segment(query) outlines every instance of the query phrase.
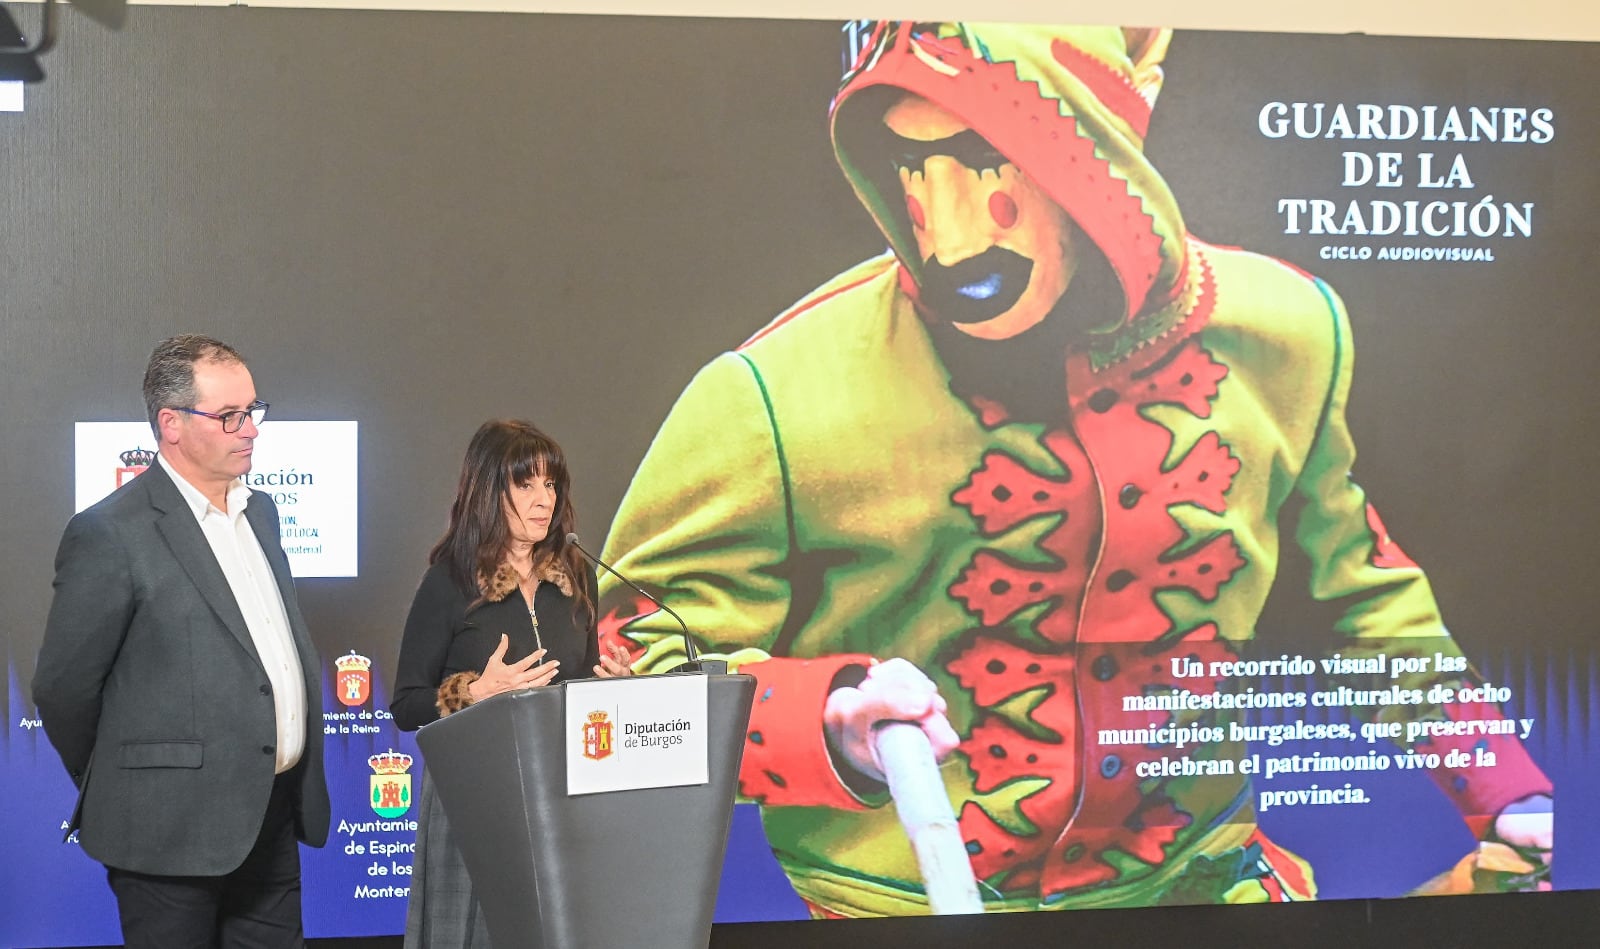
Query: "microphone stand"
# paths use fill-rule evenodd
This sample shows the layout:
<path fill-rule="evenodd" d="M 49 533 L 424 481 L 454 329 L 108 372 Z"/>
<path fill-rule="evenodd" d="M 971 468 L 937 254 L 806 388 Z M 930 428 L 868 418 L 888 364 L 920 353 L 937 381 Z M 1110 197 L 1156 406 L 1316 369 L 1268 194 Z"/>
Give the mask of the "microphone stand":
<path fill-rule="evenodd" d="M 718 659 L 700 659 L 692 638 L 683 619 L 672 609 L 583 547 L 575 533 L 568 533 L 565 539 L 587 559 L 602 568 L 665 612 L 675 620 L 680 627 L 687 660 L 669 671 L 673 673 L 694 673 L 727 674 L 727 661 Z"/>

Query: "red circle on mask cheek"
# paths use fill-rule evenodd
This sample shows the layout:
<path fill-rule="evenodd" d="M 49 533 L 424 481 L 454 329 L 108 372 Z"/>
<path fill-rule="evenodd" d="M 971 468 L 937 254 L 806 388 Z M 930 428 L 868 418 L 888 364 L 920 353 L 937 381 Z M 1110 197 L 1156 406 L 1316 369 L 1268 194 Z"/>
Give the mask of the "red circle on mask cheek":
<path fill-rule="evenodd" d="M 924 210 L 921 205 L 914 196 L 907 195 L 906 200 L 906 204 L 908 213 L 912 222 L 917 228 L 921 229 L 926 227 Z"/>
<path fill-rule="evenodd" d="M 990 213 L 995 222 L 1002 228 L 1011 228 L 1016 224 L 1018 217 L 1018 208 L 1014 200 L 1006 193 L 997 191 L 991 194 L 988 203 Z"/>

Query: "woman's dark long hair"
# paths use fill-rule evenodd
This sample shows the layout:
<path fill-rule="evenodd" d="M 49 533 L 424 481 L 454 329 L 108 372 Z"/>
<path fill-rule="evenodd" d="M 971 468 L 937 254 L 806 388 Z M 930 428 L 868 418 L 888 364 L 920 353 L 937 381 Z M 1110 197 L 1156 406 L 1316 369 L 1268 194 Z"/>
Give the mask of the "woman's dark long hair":
<path fill-rule="evenodd" d="M 595 597 L 585 559 L 565 538 L 577 527 L 568 470 L 561 446 L 527 420 L 494 419 L 482 424 L 469 442 L 445 534 L 429 553 L 429 565 L 444 561 L 453 579 L 463 590 L 473 591 L 473 605 L 483 602 L 478 577 L 492 578 L 508 552 L 510 539 L 505 509 L 513 486 L 526 483 L 542 475 L 555 483 L 556 498 L 548 534 L 532 548 L 535 569 L 554 560 L 573 578 L 574 620 L 582 630 L 594 625 Z"/>

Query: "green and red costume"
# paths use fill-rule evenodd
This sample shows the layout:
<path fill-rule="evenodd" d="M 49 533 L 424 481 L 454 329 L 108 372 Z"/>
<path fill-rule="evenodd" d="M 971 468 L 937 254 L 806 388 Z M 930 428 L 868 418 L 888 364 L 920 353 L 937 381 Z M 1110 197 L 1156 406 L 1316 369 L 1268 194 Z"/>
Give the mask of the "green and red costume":
<path fill-rule="evenodd" d="M 937 683 L 962 742 L 942 771 L 990 910 L 1140 905 L 1166 900 L 1307 898 L 1316 892 L 1307 868 L 1256 831 L 1250 776 L 1139 778 L 1138 765 L 1161 757 L 1238 758 L 1241 747 L 1163 748 L 1098 743 L 1102 730 L 1197 722 L 1224 725 L 1240 713 L 1125 713 L 1123 698 L 1180 688 L 1199 693 L 1240 688 L 1239 682 L 1173 677 L 1173 658 L 1232 659 L 1251 642 L 1287 540 L 1311 562 L 1311 596 L 1344 606 L 1327 648 L 1346 657 L 1455 654 L 1424 573 L 1391 542 L 1350 471 L 1356 454 L 1344 417 L 1353 366 L 1349 327 L 1341 301 L 1323 282 L 1281 261 L 1201 242 L 1187 233 L 1172 195 L 1142 152 L 1166 34 L 1131 35 L 1115 28 L 880 24 L 832 106 L 839 162 L 893 247 L 817 289 L 739 348 L 709 363 L 682 394 L 640 466 L 606 544 L 620 571 L 661 594 L 702 638 L 702 648 L 759 679 L 741 777 L 742 794 L 761 803 L 768 841 L 800 894 L 821 912 L 855 916 L 926 912 L 916 861 L 884 792 L 841 777 L 820 727 L 827 694 L 856 667 L 894 656 L 912 661 Z M 1003 401 L 956 389 L 917 297 L 919 262 L 900 197 L 876 182 L 874 157 L 855 150 L 883 113 L 883 89 L 914 91 L 967 122 L 1063 207 L 1116 271 L 1127 306 L 1120 322 L 1064 348 L 1060 411 L 1044 421 L 1017 417 Z M 1496 768 L 1437 769 L 1439 783 L 1480 833 L 1506 803 L 1550 788 L 1517 741 L 1501 737 L 1433 739 L 1426 750 L 1490 749 Z M 625 587 L 601 583 L 603 627 L 636 647 L 640 671 L 660 671 L 683 659 L 675 622 L 644 610 Z M 1373 717 L 1496 718 L 1495 707 L 1454 704 L 1390 708 Z M 1407 687 L 1468 682 L 1471 672 L 1410 676 Z"/>

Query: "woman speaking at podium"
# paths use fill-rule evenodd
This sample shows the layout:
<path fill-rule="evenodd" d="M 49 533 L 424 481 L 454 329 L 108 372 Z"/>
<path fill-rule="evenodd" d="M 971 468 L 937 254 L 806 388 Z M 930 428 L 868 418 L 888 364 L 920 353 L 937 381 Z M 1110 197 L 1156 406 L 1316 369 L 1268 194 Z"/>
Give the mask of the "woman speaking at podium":
<path fill-rule="evenodd" d="M 411 732 L 445 715 L 503 692 L 538 687 L 591 675 L 603 677 L 630 675 L 627 651 L 619 646 L 602 653 L 596 634 L 595 571 L 565 539 L 576 527 L 565 456 L 557 443 L 527 421 L 491 420 L 480 427 L 469 442 L 445 534 L 432 550 L 403 631 L 391 711 L 398 728 Z M 464 864 L 429 780 L 424 777 L 404 944 L 407 949 L 482 949 L 489 946 L 488 933 Z"/>

